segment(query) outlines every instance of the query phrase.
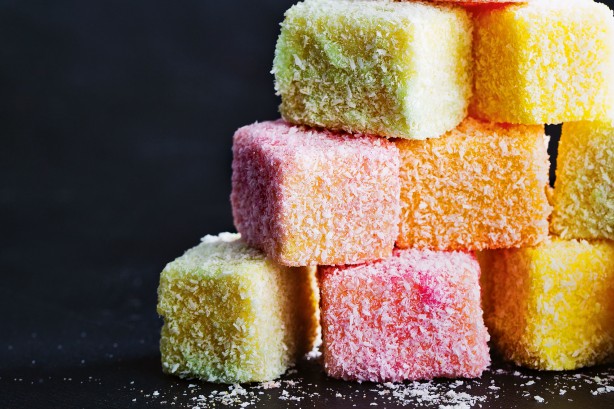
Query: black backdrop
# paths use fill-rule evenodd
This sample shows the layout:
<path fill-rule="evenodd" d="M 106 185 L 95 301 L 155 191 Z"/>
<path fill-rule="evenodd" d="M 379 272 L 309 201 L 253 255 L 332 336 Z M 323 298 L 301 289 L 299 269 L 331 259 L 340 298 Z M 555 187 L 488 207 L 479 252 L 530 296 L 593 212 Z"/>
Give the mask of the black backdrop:
<path fill-rule="evenodd" d="M 202 235 L 233 229 L 229 203 L 231 140 L 234 129 L 254 121 L 277 118 L 277 103 L 270 71 L 279 22 L 292 0 L 227 1 L 183 0 L 179 2 L 98 0 L 14 1 L 0 1 L 0 407 L 39 407 L 44 402 L 59 407 L 95 406 L 102 387 L 119 390 L 113 379 L 160 372 L 157 348 L 160 322 L 155 312 L 157 277 L 165 264 L 196 243 Z M 60 386 L 72 382 L 77 388 Z"/>

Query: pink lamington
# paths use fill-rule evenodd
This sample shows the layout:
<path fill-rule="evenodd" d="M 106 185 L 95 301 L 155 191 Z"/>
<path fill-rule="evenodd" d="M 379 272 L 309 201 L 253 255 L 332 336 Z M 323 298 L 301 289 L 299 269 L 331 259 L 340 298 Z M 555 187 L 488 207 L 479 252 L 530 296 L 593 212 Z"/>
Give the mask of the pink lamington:
<path fill-rule="evenodd" d="M 403 250 L 395 249 L 392 257 L 379 261 L 356 266 L 320 267 L 318 273 L 321 291 L 321 320 L 323 335 L 323 354 L 325 370 L 329 376 L 346 380 L 369 381 L 377 382 L 432 379 L 438 377 L 479 377 L 490 364 L 488 342 L 489 336 L 484 323 L 480 303 L 479 266 L 474 253 L 458 252 L 441 252 L 411 249 Z"/>
<path fill-rule="evenodd" d="M 249 244 L 261 250 L 281 264 L 290 266 L 354 264 L 384 258 L 391 255 L 398 232 L 400 206 L 399 151 L 392 142 L 374 136 L 356 135 L 293 126 L 280 121 L 258 123 L 241 128 L 234 134 L 231 201 L 235 226 Z"/>

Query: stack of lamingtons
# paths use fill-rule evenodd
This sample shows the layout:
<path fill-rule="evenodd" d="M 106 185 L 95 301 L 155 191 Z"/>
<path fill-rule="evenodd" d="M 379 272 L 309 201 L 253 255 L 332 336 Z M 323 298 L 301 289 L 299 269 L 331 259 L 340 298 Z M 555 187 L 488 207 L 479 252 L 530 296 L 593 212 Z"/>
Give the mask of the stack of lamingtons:
<path fill-rule="evenodd" d="M 163 368 L 168 373 L 216 382 L 265 381 L 279 376 L 315 343 L 321 328 L 324 369 L 329 376 L 350 380 L 395 381 L 449 377 L 479 377 L 490 363 L 486 322 L 495 345 L 505 358 L 535 369 L 569 369 L 611 361 L 614 357 L 614 22 L 611 9 L 590 0 L 542 0 L 506 4 L 485 0 L 439 3 L 379 0 L 306 0 L 287 10 L 276 49 L 273 69 L 283 120 L 253 124 L 237 130 L 233 142 L 232 209 L 237 233 L 205 237 L 202 243 L 165 267 L 160 280 L 158 312 L 164 317 L 161 344 Z M 549 192 L 546 124 L 563 123 L 555 190 Z"/>

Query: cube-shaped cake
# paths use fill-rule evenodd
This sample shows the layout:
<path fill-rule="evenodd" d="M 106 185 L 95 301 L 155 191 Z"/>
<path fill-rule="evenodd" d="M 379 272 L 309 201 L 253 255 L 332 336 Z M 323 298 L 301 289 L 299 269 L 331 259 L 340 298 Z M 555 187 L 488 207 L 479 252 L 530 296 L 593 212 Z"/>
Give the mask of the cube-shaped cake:
<path fill-rule="evenodd" d="M 353 264 L 386 257 L 391 254 L 398 231 L 400 209 L 399 154 L 394 144 L 383 138 L 353 135 L 293 126 L 281 121 L 254 124 L 240 129 L 234 135 L 231 200 L 235 226 L 250 245 L 263 250 L 277 262 L 289 266 Z"/>
<path fill-rule="evenodd" d="M 319 267 L 318 276 L 321 292 L 321 313 L 323 340 L 323 356 L 326 373 L 331 377 L 351 380 L 380 382 L 427 379 L 438 377 L 479 377 L 490 363 L 487 332 L 480 307 L 479 265 L 473 253 L 455 252 L 436 252 L 428 250 L 396 250 L 391 258 L 355 266 Z"/>
<path fill-rule="evenodd" d="M 553 232 L 563 238 L 606 239 L 614 240 L 614 123 L 610 122 L 585 122 L 564 123 L 558 151 L 555 187 L 553 197 L 554 209 L 551 226 Z"/>
<path fill-rule="evenodd" d="M 161 275 L 158 293 L 158 312 L 164 319 L 160 347 L 164 372 L 188 378 L 198 378 L 209 382 L 236 383 L 271 380 L 279 376 L 303 354 L 311 350 L 319 330 L 317 318 L 318 300 L 315 278 L 315 268 L 290 268 L 277 265 L 260 252 L 247 246 L 237 234 L 223 233 L 218 236 L 206 236 L 200 244 L 166 266 Z"/>
<path fill-rule="evenodd" d="M 485 312 L 485 319 L 496 346 L 505 358 L 525 367 L 544 370 L 567 370 L 614 361 L 614 241 L 595 241 L 595 242 L 553 239 L 535 247 L 489 251 L 488 257 L 480 257 L 483 277 L 489 283 L 483 288 L 488 291 L 483 295 L 488 306 Z"/>
<path fill-rule="evenodd" d="M 551 211 L 545 191 L 548 184 L 549 162 L 544 126 L 529 126 L 496 124 L 468 118 L 455 129 L 442 137 L 423 141 L 396 140 L 401 156 L 401 204 L 402 210 L 399 236 L 396 246 L 445 250 L 477 250 L 534 245 L 548 237 L 548 217 Z"/>
<path fill-rule="evenodd" d="M 287 122 L 383 136 L 417 139 L 440 136 L 457 125 L 466 116 L 471 90 L 471 21 L 466 11 L 459 7 L 433 3 L 353 0 L 306 0 L 290 8 L 286 13 L 277 45 L 273 70 L 276 80 L 276 90 L 282 100 L 280 111 Z"/>
<path fill-rule="evenodd" d="M 476 117 L 496 122 L 524 124 L 538 124 L 585 120 L 603 120 L 611 116 L 614 109 L 614 18 L 612 12 L 606 5 L 587 0 L 534 0 L 525 4 L 479 8 L 474 11 L 475 36 L 474 48 L 475 66 L 474 71 L 475 87 L 469 114 Z"/>

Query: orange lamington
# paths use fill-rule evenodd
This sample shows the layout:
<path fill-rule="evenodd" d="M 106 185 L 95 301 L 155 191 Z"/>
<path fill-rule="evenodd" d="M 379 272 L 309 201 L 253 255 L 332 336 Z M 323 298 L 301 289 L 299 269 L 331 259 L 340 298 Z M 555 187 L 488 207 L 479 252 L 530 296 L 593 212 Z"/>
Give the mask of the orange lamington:
<path fill-rule="evenodd" d="M 548 182 L 549 160 L 547 150 L 547 139 L 543 126 L 529 126 L 496 124 L 468 118 L 456 128 L 440 138 L 423 141 L 401 140 L 395 141 L 401 156 L 401 202 L 402 212 L 397 246 L 443 250 L 480 250 L 534 245 L 546 239 L 548 234 L 548 217 L 552 210 L 545 193 Z"/>

